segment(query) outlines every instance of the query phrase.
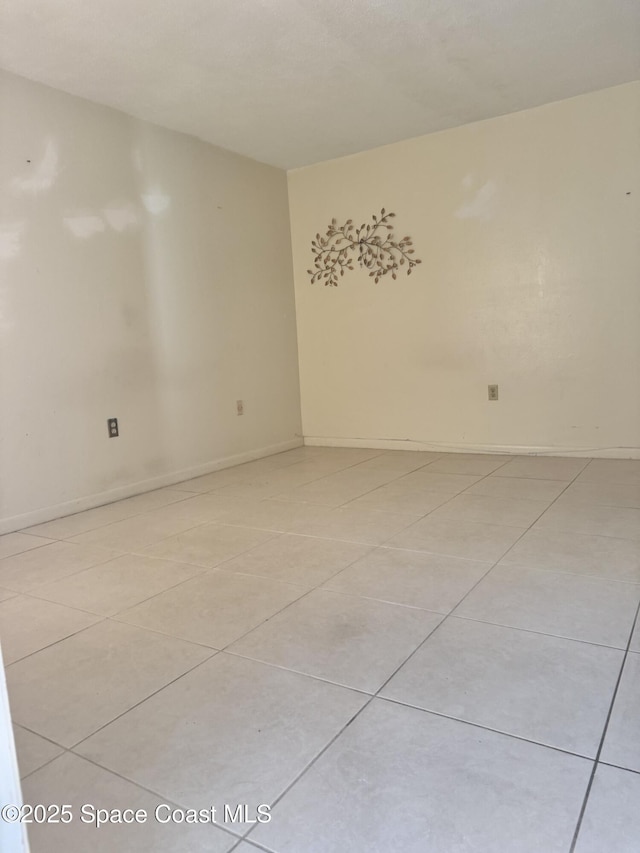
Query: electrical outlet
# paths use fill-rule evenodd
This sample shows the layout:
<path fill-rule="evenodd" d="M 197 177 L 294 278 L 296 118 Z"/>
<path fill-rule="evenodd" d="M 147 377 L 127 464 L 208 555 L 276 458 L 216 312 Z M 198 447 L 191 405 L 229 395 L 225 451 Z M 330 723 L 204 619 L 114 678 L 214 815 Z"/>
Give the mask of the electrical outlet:
<path fill-rule="evenodd" d="M 498 401 L 499 397 L 498 392 L 498 384 L 489 384 L 488 387 L 488 401 Z"/>
<path fill-rule="evenodd" d="M 111 418 L 107 420 L 108 425 L 108 429 L 109 437 L 119 437 L 118 418 Z"/>
<path fill-rule="evenodd" d="M 244 404 L 242 400 L 237 400 L 236 407 L 237 405 L 237 415 L 240 416 L 244 414 Z"/>

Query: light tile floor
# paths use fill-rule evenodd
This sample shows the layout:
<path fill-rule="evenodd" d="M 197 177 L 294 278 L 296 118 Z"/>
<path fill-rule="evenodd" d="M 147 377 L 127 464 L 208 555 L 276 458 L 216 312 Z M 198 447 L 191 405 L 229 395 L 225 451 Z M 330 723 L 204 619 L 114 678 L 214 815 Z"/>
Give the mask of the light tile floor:
<path fill-rule="evenodd" d="M 228 853 L 469 853 L 636 853 L 640 848 L 640 632 L 640 461 L 498 456 L 326 448 L 302 448 L 0 537 L 0 627 L 26 802 L 72 804 L 73 823 L 30 826 L 33 853 Z M 147 824 L 94 826 L 79 819 L 83 803 L 107 809 L 147 809 Z M 161 802 L 169 809 L 217 809 L 216 823 L 155 822 L 152 811 Z M 271 823 L 249 823 L 260 803 L 273 807 Z M 248 812 L 225 821 L 224 805 L 247 804 Z"/>

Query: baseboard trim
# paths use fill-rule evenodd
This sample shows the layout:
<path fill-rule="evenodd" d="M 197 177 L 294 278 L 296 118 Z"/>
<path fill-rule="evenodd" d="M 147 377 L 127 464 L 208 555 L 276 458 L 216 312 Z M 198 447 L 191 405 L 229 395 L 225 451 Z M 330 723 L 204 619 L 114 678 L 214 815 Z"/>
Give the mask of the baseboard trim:
<path fill-rule="evenodd" d="M 22 529 L 117 501 L 126 498 L 172 485 L 220 470 L 273 455 L 303 446 L 303 439 L 299 437 L 294 439 L 218 459 L 204 464 L 161 475 L 145 480 L 121 486 L 114 489 L 38 509 L 0 520 L 0 535 Z"/>
<path fill-rule="evenodd" d="M 326 436 L 304 436 L 304 445 L 311 446 L 344 447 L 378 449 L 468 453 L 563 456 L 590 458 L 640 459 L 640 447 L 606 447 L 595 448 L 585 447 L 496 445 L 430 442 L 406 439 L 353 438 Z"/>

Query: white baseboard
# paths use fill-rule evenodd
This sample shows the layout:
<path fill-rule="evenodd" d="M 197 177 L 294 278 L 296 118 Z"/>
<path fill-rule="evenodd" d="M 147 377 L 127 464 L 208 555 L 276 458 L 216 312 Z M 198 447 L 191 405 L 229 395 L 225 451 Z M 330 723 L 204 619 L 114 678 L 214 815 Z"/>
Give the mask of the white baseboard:
<path fill-rule="evenodd" d="M 0 520 L 0 534 L 12 532 L 136 495 L 175 484 L 220 470 L 303 446 L 302 437 L 215 460 L 204 464 L 118 487 L 114 489 L 58 504 L 41 508 L 22 514 Z"/>
<path fill-rule="evenodd" d="M 375 449 L 426 451 L 443 452 L 525 455 L 566 456 L 592 458 L 631 459 L 640 459 L 640 447 L 601 447 L 597 448 L 568 446 L 533 446 L 444 443 L 398 439 L 343 438 L 323 436 L 304 436 L 304 445 L 311 446 L 344 447 Z"/>

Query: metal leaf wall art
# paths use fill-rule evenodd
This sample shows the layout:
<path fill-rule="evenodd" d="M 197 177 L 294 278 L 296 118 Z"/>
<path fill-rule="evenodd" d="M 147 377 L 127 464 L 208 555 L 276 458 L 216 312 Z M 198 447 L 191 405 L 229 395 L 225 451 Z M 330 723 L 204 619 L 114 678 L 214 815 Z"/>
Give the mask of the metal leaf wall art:
<path fill-rule="evenodd" d="M 324 237 L 318 233 L 312 243 L 312 252 L 314 256 L 314 269 L 307 270 L 312 284 L 321 281 L 327 286 L 337 286 L 339 278 L 343 276 L 346 270 L 353 270 L 355 260 L 363 267 L 369 270 L 369 275 L 376 283 L 383 277 L 390 274 L 395 281 L 403 266 L 409 276 L 415 266 L 422 262 L 414 256 L 411 237 L 403 237 L 400 241 L 394 238 L 393 227 L 388 221 L 396 216 L 394 212 L 387 213 L 383 207 L 379 216 L 373 215 L 371 224 L 364 223 L 357 229 L 350 218 L 339 228 L 336 219 L 332 219 Z"/>

